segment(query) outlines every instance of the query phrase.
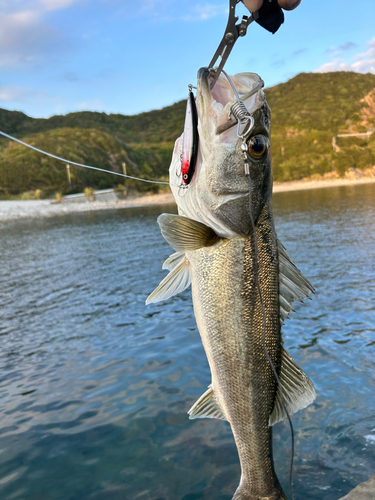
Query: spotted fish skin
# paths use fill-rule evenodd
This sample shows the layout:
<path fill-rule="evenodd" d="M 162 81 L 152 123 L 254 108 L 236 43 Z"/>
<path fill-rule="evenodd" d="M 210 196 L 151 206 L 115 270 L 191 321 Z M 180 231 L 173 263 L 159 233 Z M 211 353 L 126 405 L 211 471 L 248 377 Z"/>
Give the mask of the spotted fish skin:
<path fill-rule="evenodd" d="M 276 396 L 276 382 L 263 348 L 263 315 L 256 284 L 254 265 L 254 238 L 250 235 L 226 240 L 217 247 L 210 247 L 187 253 L 192 272 L 192 293 L 195 316 L 211 371 L 213 394 L 226 420 L 230 423 L 238 451 L 242 471 L 240 485 L 234 499 L 286 499 L 274 470 L 272 454 L 272 428 L 268 424 Z M 280 372 L 282 346 L 278 304 L 278 258 L 276 237 L 269 203 L 263 208 L 256 227 L 258 246 L 258 265 L 259 281 L 266 314 L 266 327 L 265 344 L 276 370 Z"/>

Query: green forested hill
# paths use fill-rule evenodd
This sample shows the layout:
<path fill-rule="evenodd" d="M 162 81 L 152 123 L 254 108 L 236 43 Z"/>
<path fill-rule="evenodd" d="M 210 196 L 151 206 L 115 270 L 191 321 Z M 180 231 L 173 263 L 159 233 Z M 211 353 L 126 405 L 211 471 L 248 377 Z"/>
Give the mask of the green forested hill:
<path fill-rule="evenodd" d="M 294 180 L 335 170 L 342 176 L 350 167 L 365 169 L 375 164 L 375 134 L 369 137 L 337 137 L 333 143 L 333 138 L 340 134 L 368 132 L 375 129 L 375 75 L 347 72 L 300 74 L 287 82 L 265 90 L 272 113 L 272 147 L 274 178 L 279 181 Z M 166 179 L 174 141 L 182 133 L 186 101 L 181 101 L 165 108 L 131 116 L 90 112 L 80 112 L 43 119 L 33 119 L 20 112 L 0 109 L 0 130 L 17 137 L 51 153 L 78 162 L 120 172 L 125 161 L 128 174 L 147 178 Z M 65 168 L 62 163 L 0 138 L 0 194 L 16 194 L 26 191 L 40 189 L 45 193 L 78 191 L 85 187 L 105 188 L 121 182 L 121 178 L 78 168 L 72 167 L 72 189 L 67 184 Z M 137 183 L 139 189 L 150 189 L 150 185 Z"/>
<path fill-rule="evenodd" d="M 20 112 L 0 109 L 0 130 L 12 135 L 22 136 L 49 131 L 58 128 L 95 128 L 110 134 L 126 143 L 157 143 L 173 141 L 181 134 L 186 106 L 186 101 L 181 101 L 160 110 L 155 110 L 135 115 L 110 114 L 85 111 L 53 116 L 47 119 L 33 119 Z"/>
<path fill-rule="evenodd" d="M 123 173 L 123 166 L 125 162 L 127 174 L 136 177 L 168 180 L 167 174 L 170 158 L 170 146 L 161 144 L 153 147 L 147 144 L 137 148 L 137 144 L 132 148 L 116 140 L 109 134 L 95 128 L 57 128 L 44 132 L 22 136 L 23 141 L 37 148 L 74 162 L 88 165 L 119 173 Z M 125 183 L 123 178 L 96 171 L 74 166 L 70 167 L 72 185 L 68 185 L 65 165 L 60 161 L 41 154 L 15 142 L 3 139 L 0 148 L 0 195 L 15 195 L 25 192 L 40 189 L 46 197 L 58 192 L 64 193 L 81 192 L 86 186 L 101 189 L 112 187 Z M 140 191 L 158 190 L 157 185 L 147 184 L 126 179 L 127 186 Z"/>
<path fill-rule="evenodd" d="M 272 148 L 274 175 L 275 179 L 281 181 L 298 179 L 316 174 L 323 174 L 335 169 L 341 176 L 349 168 L 366 168 L 375 164 L 375 134 L 368 141 L 361 138 L 337 138 L 338 151 L 334 151 L 332 141 L 337 134 L 360 133 L 375 130 L 375 75 L 350 72 L 333 72 L 320 74 L 300 74 L 287 82 L 266 90 L 267 100 L 272 112 Z"/>

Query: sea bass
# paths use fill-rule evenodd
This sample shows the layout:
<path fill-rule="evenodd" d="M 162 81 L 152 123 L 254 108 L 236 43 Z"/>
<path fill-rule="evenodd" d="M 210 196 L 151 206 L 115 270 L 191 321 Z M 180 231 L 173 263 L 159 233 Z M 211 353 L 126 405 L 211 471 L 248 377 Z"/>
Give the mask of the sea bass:
<path fill-rule="evenodd" d="M 211 92 L 209 70 L 203 67 L 198 74 L 196 105 L 197 109 L 199 144 L 194 172 L 187 187 L 181 181 L 182 136 L 176 142 L 170 169 L 170 184 L 178 207 L 179 215 L 162 214 L 158 220 L 162 234 L 176 252 L 163 264 L 170 272 L 148 299 L 147 304 L 164 300 L 192 285 L 193 306 L 197 324 L 208 360 L 212 377 L 210 386 L 189 411 L 190 418 L 218 418 L 230 422 L 238 452 L 241 468 L 241 480 L 232 500 L 278 500 L 287 498 L 275 474 L 272 451 L 272 425 L 286 417 L 285 404 L 290 415 L 305 407 L 315 399 L 315 390 L 307 375 L 298 367 L 283 346 L 281 326 L 292 310 L 293 300 L 302 301 L 315 290 L 291 261 L 276 235 L 271 205 L 272 177 L 269 141 L 270 125 L 270 112 L 263 93 L 261 79 L 253 73 L 241 73 L 231 78 L 253 121 L 247 136 L 239 139 L 232 117 L 228 122 L 228 113 L 234 101 L 234 94 L 227 78 L 221 75 Z M 278 375 L 282 389 L 282 398 L 270 361 Z M 244 141 L 247 145 L 247 172 L 244 166 Z"/>

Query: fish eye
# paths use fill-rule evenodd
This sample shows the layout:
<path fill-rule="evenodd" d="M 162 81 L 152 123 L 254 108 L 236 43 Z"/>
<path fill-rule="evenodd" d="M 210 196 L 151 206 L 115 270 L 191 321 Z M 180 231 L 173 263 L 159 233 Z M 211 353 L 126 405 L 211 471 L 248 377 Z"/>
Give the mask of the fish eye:
<path fill-rule="evenodd" d="M 248 153 L 251 158 L 257 160 L 263 158 L 268 151 L 269 143 L 268 138 L 263 135 L 255 135 L 248 139 L 247 143 L 248 147 Z"/>

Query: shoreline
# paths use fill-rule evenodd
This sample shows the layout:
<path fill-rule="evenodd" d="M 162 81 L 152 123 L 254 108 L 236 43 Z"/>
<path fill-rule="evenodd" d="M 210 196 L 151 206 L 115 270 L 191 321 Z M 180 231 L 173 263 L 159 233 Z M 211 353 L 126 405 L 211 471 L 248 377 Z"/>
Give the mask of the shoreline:
<path fill-rule="evenodd" d="M 80 213 L 101 210 L 112 210 L 170 204 L 175 204 L 172 193 L 162 193 L 159 194 L 143 196 L 133 199 L 105 202 L 101 202 L 61 203 L 55 203 L 54 200 L 20 200 L 0 201 L 0 227 L 6 223 L 29 218 L 39 218 L 50 217 L 72 213 Z M 368 177 L 364 177 L 359 179 L 335 179 L 312 181 L 295 181 L 282 183 L 274 182 L 273 193 L 298 191 L 305 190 L 324 188 L 347 186 L 354 186 L 364 184 L 375 184 L 375 178 Z"/>
<path fill-rule="evenodd" d="M 338 178 L 334 179 L 314 180 L 282 182 L 274 182 L 273 189 L 273 193 L 305 190 L 322 188 L 337 187 L 367 184 L 375 183 L 375 177 L 362 177 L 358 179 Z"/>

